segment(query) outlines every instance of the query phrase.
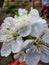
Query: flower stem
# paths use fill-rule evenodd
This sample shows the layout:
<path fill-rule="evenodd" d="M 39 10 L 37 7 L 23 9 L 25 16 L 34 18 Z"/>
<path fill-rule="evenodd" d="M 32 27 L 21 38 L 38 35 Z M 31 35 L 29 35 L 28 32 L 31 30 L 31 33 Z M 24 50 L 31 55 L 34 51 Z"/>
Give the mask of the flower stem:
<path fill-rule="evenodd" d="M 13 62 L 14 60 L 14 56 L 13 58 L 14 54 L 12 52 L 11 55 Z"/>

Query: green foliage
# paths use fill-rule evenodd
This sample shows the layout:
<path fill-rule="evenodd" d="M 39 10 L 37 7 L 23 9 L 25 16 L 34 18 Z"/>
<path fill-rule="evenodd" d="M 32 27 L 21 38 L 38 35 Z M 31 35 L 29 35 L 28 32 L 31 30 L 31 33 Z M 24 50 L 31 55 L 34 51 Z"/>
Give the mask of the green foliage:
<path fill-rule="evenodd" d="M 7 8 L 6 12 L 7 14 L 12 13 L 13 13 L 13 10 L 12 9 L 16 8 L 16 5 L 9 5 Z"/>
<path fill-rule="evenodd" d="M 19 16 L 18 12 L 17 12 L 13 9 L 20 8 L 22 7 L 19 5 L 10 5 L 7 7 L 6 14 L 12 13 L 10 14 L 14 14 L 18 16 Z M 14 10 L 14 11 L 13 12 L 13 10 Z"/>
<path fill-rule="evenodd" d="M 10 5 L 9 4 L 8 9 L 11 9 L 16 8 L 16 5 Z"/>
<path fill-rule="evenodd" d="M 14 14 L 17 16 L 19 16 L 18 12 L 14 11 Z"/>
<path fill-rule="evenodd" d="M 6 10 L 6 14 L 10 14 L 9 13 L 13 15 L 16 14 L 14 15 L 19 16 L 18 12 L 15 11 L 16 9 L 21 8 L 25 8 L 27 6 L 27 2 L 29 1 L 25 1 L 25 2 L 21 4 L 22 3 L 17 2 L 16 4 L 10 5 L 12 4 L 8 5 L 8 6 Z"/>
<path fill-rule="evenodd" d="M 13 12 L 9 9 L 7 9 L 6 12 L 6 14 Z"/>

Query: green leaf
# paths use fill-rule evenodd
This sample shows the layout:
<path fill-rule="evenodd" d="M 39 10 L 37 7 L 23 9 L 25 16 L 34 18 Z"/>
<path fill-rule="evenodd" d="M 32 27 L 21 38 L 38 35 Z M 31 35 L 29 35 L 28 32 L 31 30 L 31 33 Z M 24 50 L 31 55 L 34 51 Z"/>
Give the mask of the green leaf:
<path fill-rule="evenodd" d="M 14 12 L 16 16 L 19 16 L 18 12 L 14 11 L 16 12 Z"/>

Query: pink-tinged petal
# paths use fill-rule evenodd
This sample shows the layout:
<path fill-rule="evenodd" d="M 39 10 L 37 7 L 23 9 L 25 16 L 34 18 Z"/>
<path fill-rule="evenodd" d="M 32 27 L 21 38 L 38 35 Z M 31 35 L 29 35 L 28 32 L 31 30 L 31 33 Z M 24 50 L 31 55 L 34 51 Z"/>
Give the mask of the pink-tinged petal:
<path fill-rule="evenodd" d="M 0 27 L 0 31 L 2 29 L 1 25 Z"/>

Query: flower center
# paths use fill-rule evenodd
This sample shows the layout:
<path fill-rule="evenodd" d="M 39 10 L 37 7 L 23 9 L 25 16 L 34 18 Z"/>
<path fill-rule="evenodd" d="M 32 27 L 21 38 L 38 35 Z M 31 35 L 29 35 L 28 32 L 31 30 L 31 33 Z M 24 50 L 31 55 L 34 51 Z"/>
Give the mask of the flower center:
<path fill-rule="evenodd" d="M 10 35 L 15 39 L 19 36 L 18 32 L 15 32 Z"/>
<path fill-rule="evenodd" d="M 24 41 L 28 39 L 29 39 L 33 40 L 35 45 L 39 44 L 42 45 L 43 43 L 42 39 L 34 37 L 33 37 L 29 35 L 30 36 L 24 37 L 23 38 Z"/>
<path fill-rule="evenodd" d="M 41 40 L 43 39 L 37 38 L 33 40 L 36 42 L 34 43 L 42 45 L 44 42 Z"/>

